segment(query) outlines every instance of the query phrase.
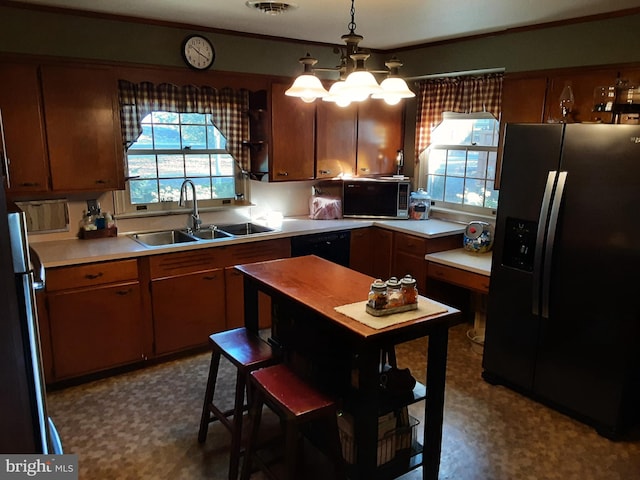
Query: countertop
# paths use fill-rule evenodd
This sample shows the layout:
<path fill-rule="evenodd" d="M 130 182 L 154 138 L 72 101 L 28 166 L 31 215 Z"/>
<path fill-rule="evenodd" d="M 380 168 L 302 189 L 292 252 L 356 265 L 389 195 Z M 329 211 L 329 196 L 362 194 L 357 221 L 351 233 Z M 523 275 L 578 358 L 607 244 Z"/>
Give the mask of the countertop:
<path fill-rule="evenodd" d="M 492 252 L 482 253 L 477 254 L 468 251 L 463 248 L 428 254 L 424 257 L 427 261 L 437 263 L 472 272 L 485 276 L 490 276 L 492 256 Z"/>
<path fill-rule="evenodd" d="M 163 253 L 170 253 L 244 243 L 302 235 L 377 226 L 426 238 L 434 238 L 463 233 L 466 225 L 436 219 L 422 220 L 369 220 L 351 219 L 329 220 L 312 220 L 307 217 L 288 217 L 282 220 L 282 225 L 272 232 L 235 237 L 227 239 L 158 247 L 145 247 L 125 234 L 119 234 L 117 237 L 87 240 L 74 239 L 36 242 L 29 243 L 37 252 L 45 268 L 74 265 L 86 263 L 138 257 Z M 240 218 L 239 222 L 248 221 Z"/>

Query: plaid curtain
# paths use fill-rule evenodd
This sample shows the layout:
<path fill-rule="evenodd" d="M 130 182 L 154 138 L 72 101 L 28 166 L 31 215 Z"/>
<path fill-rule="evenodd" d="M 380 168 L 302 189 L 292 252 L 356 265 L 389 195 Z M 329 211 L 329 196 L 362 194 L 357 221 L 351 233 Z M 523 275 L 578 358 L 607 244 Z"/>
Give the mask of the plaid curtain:
<path fill-rule="evenodd" d="M 132 145 L 142 133 L 141 120 L 152 111 L 169 111 L 174 112 L 211 114 L 213 123 L 227 139 L 227 149 L 243 170 L 250 170 L 250 161 L 248 149 L 243 147 L 243 141 L 249 138 L 249 121 L 247 113 L 249 106 L 249 92 L 245 90 L 234 90 L 230 88 L 217 89 L 205 86 L 197 87 L 192 85 L 178 86 L 166 83 L 157 85 L 147 82 L 136 84 L 123 80 L 119 80 L 119 94 L 123 142 L 126 148 Z"/>
<path fill-rule="evenodd" d="M 488 112 L 494 115 L 496 119 L 500 119 L 503 73 L 495 73 L 479 76 L 472 76 L 450 77 L 423 80 L 419 84 L 419 89 L 416 125 L 416 163 L 419 163 L 419 155 L 429 146 L 432 130 L 442 122 L 443 112 L 469 113 Z"/>

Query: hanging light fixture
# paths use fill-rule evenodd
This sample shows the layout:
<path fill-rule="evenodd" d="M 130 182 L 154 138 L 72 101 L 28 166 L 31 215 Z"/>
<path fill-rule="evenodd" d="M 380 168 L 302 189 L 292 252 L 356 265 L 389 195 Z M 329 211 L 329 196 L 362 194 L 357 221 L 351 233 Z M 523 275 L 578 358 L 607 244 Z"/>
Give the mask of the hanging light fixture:
<path fill-rule="evenodd" d="M 366 69 L 365 62 L 370 56 L 369 52 L 359 47 L 363 37 L 355 32 L 355 0 L 351 0 L 351 20 L 348 26 L 349 32 L 341 37 L 346 45 L 341 51 L 341 66 L 331 68 L 313 67 L 318 61 L 309 55 L 299 60 L 304 66 L 304 72 L 294 82 L 291 88 L 286 91 L 286 95 L 300 97 L 306 102 L 312 102 L 317 98 L 322 98 L 326 101 L 334 102 L 340 106 L 346 106 L 353 102 L 361 102 L 371 97 L 384 100 L 391 105 L 399 103 L 401 99 L 415 96 L 397 72 L 403 64 L 395 57 L 385 63 L 389 70 L 378 71 Z M 315 75 L 313 71 L 338 71 L 341 79 L 333 85 L 327 93 L 319 80 Z M 380 86 L 372 73 L 386 73 L 388 76 Z M 313 88 L 307 87 L 307 83 L 313 84 Z M 299 86 L 299 82 L 306 86 L 304 88 Z"/>

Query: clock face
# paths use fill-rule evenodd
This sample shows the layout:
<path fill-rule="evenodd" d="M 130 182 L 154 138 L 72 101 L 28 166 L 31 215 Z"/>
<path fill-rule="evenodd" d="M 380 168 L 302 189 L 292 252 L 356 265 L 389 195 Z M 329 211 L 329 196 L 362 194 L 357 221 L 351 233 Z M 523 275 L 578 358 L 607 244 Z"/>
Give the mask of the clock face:
<path fill-rule="evenodd" d="M 215 57 L 215 52 L 213 46 L 209 40 L 199 35 L 190 35 L 183 42 L 182 54 L 185 61 L 191 67 L 200 70 L 208 69 L 214 63 Z"/>

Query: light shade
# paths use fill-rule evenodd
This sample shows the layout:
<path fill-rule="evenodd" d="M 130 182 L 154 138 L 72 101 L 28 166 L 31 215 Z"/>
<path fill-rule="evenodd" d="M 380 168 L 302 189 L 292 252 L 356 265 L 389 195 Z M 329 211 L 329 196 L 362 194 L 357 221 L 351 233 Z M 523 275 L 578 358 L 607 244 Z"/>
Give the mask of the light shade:
<path fill-rule="evenodd" d="M 330 87 L 329 91 L 329 95 L 322 97 L 323 101 L 334 102 L 340 107 L 344 107 L 348 106 L 352 101 L 344 91 L 345 83 L 344 81 L 337 81 Z"/>
<path fill-rule="evenodd" d="M 401 99 L 415 97 L 415 93 L 410 90 L 404 80 L 398 77 L 388 77 L 380 83 L 381 91 L 372 95 L 373 98 L 382 99 L 387 103 L 391 105 L 399 103 Z"/>
<path fill-rule="evenodd" d="M 312 102 L 317 98 L 321 98 L 327 96 L 329 93 L 323 86 L 319 79 L 314 75 L 305 73 L 296 78 L 293 84 L 289 89 L 284 92 L 286 96 L 300 97 L 304 101 L 308 103 Z"/>
<path fill-rule="evenodd" d="M 352 101 L 362 101 L 368 98 L 370 95 L 378 93 L 382 91 L 373 74 L 365 70 L 357 70 L 348 75 L 345 81 L 345 85 L 343 91 L 350 97 Z"/>

